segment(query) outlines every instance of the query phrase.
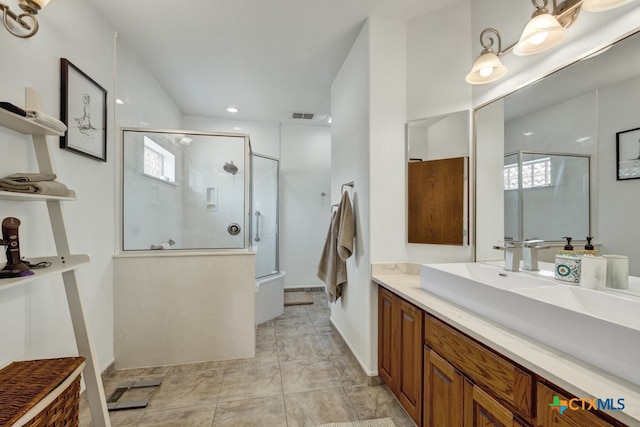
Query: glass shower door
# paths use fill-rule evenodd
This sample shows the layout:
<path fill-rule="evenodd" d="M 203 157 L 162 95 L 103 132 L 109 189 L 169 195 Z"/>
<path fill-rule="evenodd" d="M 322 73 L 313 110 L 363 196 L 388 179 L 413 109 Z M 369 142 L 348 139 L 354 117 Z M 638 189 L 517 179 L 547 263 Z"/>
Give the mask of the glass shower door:
<path fill-rule="evenodd" d="M 253 154 L 253 212 L 252 219 L 253 223 L 251 244 L 256 248 L 256 278 L 268 276 L 279 272 L 278 245 L 278 180 L 279 164 L 278 160 L 265 156 Z"/>

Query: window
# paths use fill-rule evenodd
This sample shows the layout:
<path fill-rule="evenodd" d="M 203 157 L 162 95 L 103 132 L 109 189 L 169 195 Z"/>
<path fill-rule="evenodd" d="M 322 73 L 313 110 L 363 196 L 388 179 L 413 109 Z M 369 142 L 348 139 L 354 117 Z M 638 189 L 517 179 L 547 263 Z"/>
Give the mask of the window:
<path fill-rule="evenodd" d="M 175 155 L 162 147 L 146 136 L 144 136 L 144 163 L 143 170 L 144 174 L 165 181 L 175 183 Z"/>
<path fill-rule="evenodd" d="M 522 167 L 522 185 L 523 189 L 543 187 L 551 186 L 551 162 L 549 157 L 523 162 Z M 504 165 L 504 189 L 509 190 L 518 189 L 518 164 Z"/>

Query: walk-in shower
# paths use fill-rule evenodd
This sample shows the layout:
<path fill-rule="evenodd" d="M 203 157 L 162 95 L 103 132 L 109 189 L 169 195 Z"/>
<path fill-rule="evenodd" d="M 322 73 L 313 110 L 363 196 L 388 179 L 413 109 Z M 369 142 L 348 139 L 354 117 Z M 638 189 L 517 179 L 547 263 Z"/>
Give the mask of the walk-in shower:
<path fill-rule="evenodd" d="M 133 251 L 163 249 L 243 249 L 251 246 L 250 237 L 250 144 L 248 135 L 184 131 L 166 131 L 143 129 L 123 129 L 123 206 L 122 251 Z"/>

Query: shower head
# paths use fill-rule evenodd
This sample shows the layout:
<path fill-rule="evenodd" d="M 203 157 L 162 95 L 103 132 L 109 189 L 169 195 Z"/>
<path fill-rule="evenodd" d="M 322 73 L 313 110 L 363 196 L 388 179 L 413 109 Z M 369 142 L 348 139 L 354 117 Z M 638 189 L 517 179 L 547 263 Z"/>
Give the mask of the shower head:
<path fill-rule="evenodd" d="M 226 162 L 224 166 L 223 167 L 224 171 L 234 175 L 238 172 L 238 167 L 232 163 L 234 162 L 232 161 L 230 162 Z"/>

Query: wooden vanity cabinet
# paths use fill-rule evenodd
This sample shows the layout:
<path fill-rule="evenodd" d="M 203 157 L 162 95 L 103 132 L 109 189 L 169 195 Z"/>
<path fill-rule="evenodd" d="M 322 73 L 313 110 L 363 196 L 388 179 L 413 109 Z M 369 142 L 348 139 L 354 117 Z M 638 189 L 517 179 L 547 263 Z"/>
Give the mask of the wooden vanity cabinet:
<path fill-rule="evenodd" d="M 622 423 L 601 412 L 575 411 L 567 410 L 561 415 L 549 405 L 557 395 L 561 400 L 568 400 L 568 394 L 468 336 L 384 288 L 378 286 L 379 321 L 378 368 L 381 377 L 417 425 L 427 427 L 624 427 Z"/>
<path fill-rule="evenodd" d="M 519 420 L 515 414 L 492 397 L 476 384 L 472 383 L 469 379 L 465 379 L 464 386 L 464 427 L 485 427 L 489 426 L 496 427 L 527 427 L 528 424 Z"/>
<path fill-rule="evenodd" d="M 425 318 L 425 344 L 437 353 L 445 360 L 472 382 L 491 392 L 492 396 L 504 406 L 530 423 L 534 416 L 533 390 L 535 381 L 534 376 L 513 363 L 459 332 L 453 328 L 436 318 L 427 314 Z"/>
<path fill-rule="evenodd" d="M 599 427 L 626 426 L 624 424 L 612 419 L 611 422 L 607 421 L 594 413 L 583 410 L 564 410 L 562 414 L 550 406 L 556 395 L 561 400 L 567 401 L 571 398 L 565 392 L 557 390 L 541 382 L 538 382 L 537 389 L 537 427 L 581 427 L 585 426 L 592 427 Z"/>
<path fill-rule="evenodd" d="M 422 412 L 422 363 L 423 317 L 422 310 L 383 288 L 379 287 L 378 308 L 379 323 L 378 334 L 378 369 L 381 377 L 412 419 L 419 425 Z"/>
<path fill-rule="evenodd" d="M 502 404 L 466 375 L 468 371 L 478 377 L 477 373 L 482 372 L 482 383 L 498 382 L 509 383 L 508 368 L 504 367 L 501 360 L 493 360 L 498 356 L 473 347 L 465 337 L 452 330 L 439 330 L 445 325 L 426 314 L 425 319 L 425 334 L 426 342 L 434 345 L 446 354 L 455 353 L 454 362 L 443 357 L 428 345 L 424 345 L 424 377 L 423 426 L 432 427 L 482 427 L 487 426 L 504 427 L 527 426 L 527 423 L 520 421 L 513 410 Z M 509 389 L 509 385 L 501 384 L 498 388 Z M 457 342 L 457 338 L 465 338 L 462 342 Z M 494 389 L 488 388 L 493 393 Z"/>
<path fill-rule="evenodd" d="M 463 427 L 464 392 L 464 376 L 450 364 L 427 346 L 424 346 L 424 354 L 423 421 L 422 426 L 455 427 Z"/>

